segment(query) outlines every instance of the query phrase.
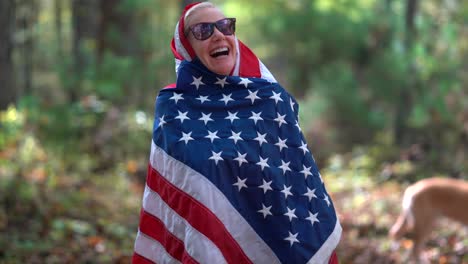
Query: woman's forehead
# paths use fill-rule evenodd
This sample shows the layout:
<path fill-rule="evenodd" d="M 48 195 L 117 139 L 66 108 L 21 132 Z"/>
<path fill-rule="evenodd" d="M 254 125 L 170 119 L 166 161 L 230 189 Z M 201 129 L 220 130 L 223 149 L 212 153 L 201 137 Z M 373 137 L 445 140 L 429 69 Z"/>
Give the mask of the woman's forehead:
<path fill-rule="evenodd" d="M 201 8 L 193 11 L 187 18 L 187 22 L 189 26 L 199 23 L 210 22 L 215 22 L 223 18 L 225 18 L 225 16 L 219 9 L 211 7 L 207 7 L 205 8 Z"/>

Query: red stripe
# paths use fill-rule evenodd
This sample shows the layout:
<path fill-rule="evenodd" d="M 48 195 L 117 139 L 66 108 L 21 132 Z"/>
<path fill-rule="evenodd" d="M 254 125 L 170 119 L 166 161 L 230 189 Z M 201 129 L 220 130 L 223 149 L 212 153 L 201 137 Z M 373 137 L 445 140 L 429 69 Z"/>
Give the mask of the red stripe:
<path fill-rule="evenodd" d="M 176 48 L 176 46 L 174 38 L 173 38 L 171 42 L 171 50 L 173 51 L 174 57 L 180 60 L 184 60 L 183 56 L 179 54 Z"/>
<path fill-rule="evenodd" d="M 179 38 L 181 43 L 189 55 L 192 60 L 195 56 L 195 52 L 192 47 L 190 43 L 186 37 L 185 38 L 185 34 L 183 30 L 184 28 L 184 19 L 181 19 L 180 23 L 179 24 Z"/>
<path fill-rule="evenodd" d="M 179 26 L 178 30 L 179 34 L 179 38 L 182 44 L 188 53 L 192 60 L 195 56 L 195 53 L 191 45 L 188 40 L 185 36 L 184 27 L 185 29 L 185 15 L 191 8 L 200 3 L 201 2 L 197 2 L 197 3 L 190 4 L 186 6 L 180 20 L 179 21 Z"/>
<path fill-rule="evenodd" d="M 187 263 L 194 264 L 199 263 L 191 257 L 185 249 L 183 242 L 166 229 L 163 222 L 159 219 L 154 216 L 143 210 L 142 209 L 140 219 L 140 231 L 145 234 L 158 241 L 165 249 L 171 256 L 183 263 Z"/>
<path fill-rule="evenodd" d="M 338 259 L 338 258 L 335 251 L 331 254 L 333 255 L 330 257 L 329 264 L 339 264 Z"/>
<path fill-rule="evenodd" d="M 185 36 L 184 30 L 185 24 L 185 14 L 194 6 L 201 3 L 202 2 L 196 2 L 186 6 L 179 20 L 178 29 L 180 44 L 184 47 L 191 59 L 195 58 L 195 52 L 190 44 L 188 40 Z M 185 59 L 178 51 L 176 47 L 175 39 L 173 38 L 171 42 L 171 48 L 175 57 L 178 59 L 183 60 Z"/>
<path fill-rule="evenodd" d="M 156 262 L 151 261 L 144 257 L 134 252 L 132 259 L 132 264 L 153 264 Z"/>
<path fill-rule="evenodd" d="M 228 263 L 252 263 L 248 258 L 220 220 L 207 208 L 181 190 L 170 183 L 149 165 L 147 183 L 150 188 L 158 193 L 163 200 L 176 212 L 190 223 L 190 225 L 206 236 L 218 247 Z"/>
<path fill-rule="evenodd" d="M 176 83 L 171 83 L 173 84 L 170 84 L 164 87 L 163 89 L 174 88 L 176 88 Z"/>
<path fill-rule="evenodd" d="M 240 61 L 239 76 L 244 77 L 255 77 L 260 78 L 261 76 L 260 66 L 259 61 L 255 54 L 244 44 L 239 40 L 239 47 L 241 56 Z"/>

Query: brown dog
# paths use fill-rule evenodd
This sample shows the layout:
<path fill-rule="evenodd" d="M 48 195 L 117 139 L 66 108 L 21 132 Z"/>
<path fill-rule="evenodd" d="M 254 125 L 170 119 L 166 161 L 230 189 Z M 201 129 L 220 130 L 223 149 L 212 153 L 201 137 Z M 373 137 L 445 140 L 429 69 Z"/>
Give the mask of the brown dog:
<path fill-rule="evenodd" d="M 405 233 L 412 233 L 412 238 L 414 243 L 411 253 L 411 260 L 420 261 L 420 252 L 433 227 L 434 221 L 440 216 L 444 216 L 457 221 L 468 226 L 468 181 L 445 178 L 428 178 L 417 182 L 406 189 L 403 198 L 403 209 L 395 224 L 390 229 L 389 234 L 392 238 L 397 239 L 401 238 Z"/>

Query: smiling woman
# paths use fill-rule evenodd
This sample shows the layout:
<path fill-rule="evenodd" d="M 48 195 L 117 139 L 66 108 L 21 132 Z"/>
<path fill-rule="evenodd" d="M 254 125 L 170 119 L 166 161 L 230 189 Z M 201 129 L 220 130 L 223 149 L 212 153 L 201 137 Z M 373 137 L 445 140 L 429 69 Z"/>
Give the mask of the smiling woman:
<path fill-rule="evenodd" d="M 188 5 L 176 26 L 171 46 L 176 62 L 177 83 L 160 91 L 157 98 L 151 152 L 139 228 L 135 243 L 134 263 L 316 263 L 321 264 L 338 263 L 334 251 L 340 239 L 341 229 L 333 204 L 325 188 L 322 178 L 303 136 L 298 121 L 298 105 L 296 100 L 279 84 L 255 54 L 235 36 L 235 18 L 226 18 L 222 12 L 209 2 Z"/>
<path fill-rule="evenodd" d="M 186 17 L 186 22 L 189 33 L 187 37 L 197 56 L 206 67 L 213 72 L 222 75 L 228 75 L 233 71 L 236 59 L 237 52 L 235 42 L 235 19 L 226 19 L 222 12 L 213 6 L 205 2 L 199 5 L 204 5 L 191 12 Z"/>

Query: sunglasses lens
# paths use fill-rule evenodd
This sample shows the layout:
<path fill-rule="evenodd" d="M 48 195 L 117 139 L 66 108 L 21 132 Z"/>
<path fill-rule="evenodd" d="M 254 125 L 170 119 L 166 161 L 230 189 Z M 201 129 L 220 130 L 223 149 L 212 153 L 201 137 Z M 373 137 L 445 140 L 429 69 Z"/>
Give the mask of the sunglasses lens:
<path fill-rule="evenodd" d="M 214 29 L 214 25 L 209 23 L 202 23 L 195 25 L 192 29 L 192 31 L 194 35 L 195 38 L 199 40 L 204 40 L 210 37 L 213 33 Z"/>
<path fill-rule="evenodd" d="M 215 25 L 219 31 L 225 35 L 233 35 L 235 31 L 235 18 L 226 18 L 218 21 L 214 23 L 201 23 L 197 24 L 191 28 L 191 30 L 195 38 L 199 40 L 205 40 L 212 36 L 214 29 Z"/>
<path fill-rule="evenodd" d="M 223 19 L 216 22 L 216 27 L 225 35 L 230 35 L 234 34 L 235 30 L 235 20 L 233 19 L 225 18 L 227 19 Z"/>

